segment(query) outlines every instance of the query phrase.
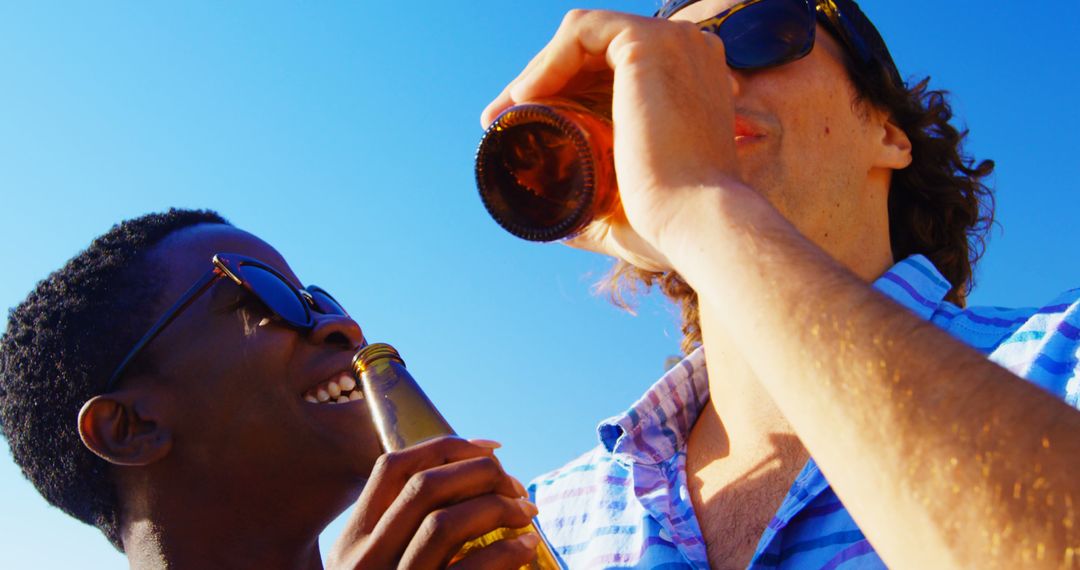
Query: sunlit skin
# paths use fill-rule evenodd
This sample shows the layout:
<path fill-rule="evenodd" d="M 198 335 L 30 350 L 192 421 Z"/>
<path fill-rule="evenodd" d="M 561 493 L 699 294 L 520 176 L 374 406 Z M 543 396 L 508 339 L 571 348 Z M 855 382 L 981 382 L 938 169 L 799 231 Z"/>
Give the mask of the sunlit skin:
<path fill-rule="evenodd" d="M 320 405 L 302 398 L 328 379 L 351 368 L 351 359 L 365 338 L 356 322 L 348 316 L 317 313 L 314 328 L 302 332 L 279 321 L 259 300 L 227 279 L 220 279 L 155 338 L 114 391 L 90 400 L 80 416 L 80 433 L 88 448 L 108 461 L 122 508 L 121 522 L 124 547 L 133 568 L 323 568 L 317 539 L 324 526 L 352 504 L 356 505 L 329 559 L 332 568 L 443 568 L 466 540 L 500 527 L 526 525 L 535 512 L 520 483 L 506 475 L 492 455 L 495 442 L 442 438 L 384 457 L 364 400 Z M 214 253 L 237 253 L 257 259 L 277 269 L 297 288 L 303 284 L 276 250 L 253 235 L 225 225 L 204 224 L 174 232 L 149 252 L 151 274 L 162 281 L 162 292 L 151 312 L 160 315 L 211 267 Z M 516 568 L 531 558 L 535 541 L 516 539 L 479 552 L 453 568 Z"/>
<path fill-rule="evenodd" d="M 890 173 L 910 162 L 910 143 L 883 112 L 853 103 L 853 89 L 838 59 L 840 48 L 819 28 L 817 48 L 803 60 L 769 70 L 736 73 L 726 68 L 721 41 L 689 25 L 607 12 L 570 13 L 550 43 L 482 114 L 485 125 L 510 104 L 560 94 L 566 85 L 613 70 L 616 167 L 627 222 L 593 226 L 575 245 L 614 255 L 646 269 L 676 269 L 698 293 L 712 400 L 694 427 L 688 447 L 688 476 L 713 568 L 745 568 L 759 536 L 810 452 L 885 563 L 896 568 L 997 568 L 1070 566 L 1080 539 L 1074 532 L 1079 413 L 872 291 L 867 284 L 891 265 L 885 204 Z M 707 19 L 735 2 L 703 1 L 676 14 L 676 20 Z M 750 479 L 757 482 L 753 496 L 730 491 Z"/>
<path fill-rule="evenodd" d="M 819 25 L 814 50 L 802 60 L 768 70 L 732 73 L 735 114 L 735 148 L 740 179 L 767 198 L 801 233 L 866 281 L 871 281 L 892 265 L 887 212 L 889 172 L 910 162 L 899 130 L 887 131 L 881 116 L 855 101 L 855 94 L 842 63 L 843 48 Z M 718 314 L 707 308 L 702 313 L 703 331 L 713 375 L 710 401 L 692 430 L 688 445 L 688 481 L 713 568 L 746 568 L 764 529 L 808 457 L 794 430 L 761 385 L 744 357 L 716 321 Z M 698 2 L 677 13 L 672 19 L 695 22 L 717 14 L 735 2 Z M 897 136 L 901 147 L 881 147 L 880 142 L 888 135 Z M 757 476 L 753 494 L 742 483 Z M 771 457 L 775 459 L 759 475 L 757 466 Z M 883 155 L 883 150 L 896 150 L 895 155 Z"/>
<path fill-rule="evenodd" d="M 884 123 L 886 117 L 864 104 L 856 103 L 856 94 L 842 64 L 843 48 L 819 25 L 813 51 L 803 59 L 775 68 L 756 71 L 731 71 L 735 117 L 735 147 L 738 175 L 749 186 L 758 191 L 803 234 L 862 278 L 872 280 L 893 265 L 888 231 L 887 197 L 891 170 L 910 164 L 909 145 L 902 132 Z M 672 20 L 694 22 L 714 16 L 737 2 L 731 1 L 700 1 L 674 14 Z"/>

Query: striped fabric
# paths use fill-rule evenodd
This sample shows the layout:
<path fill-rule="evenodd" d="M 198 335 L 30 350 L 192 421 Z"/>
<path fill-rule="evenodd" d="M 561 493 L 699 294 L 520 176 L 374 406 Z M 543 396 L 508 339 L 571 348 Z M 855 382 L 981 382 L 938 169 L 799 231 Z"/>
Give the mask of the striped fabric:
<path fill-rule="evenodd" d="M 667 373 L 626 413 L 603 421 L 598 428 L 601 445 L 563 467 L 531 482 L 530 493 L 541 511 L 537 519 L 543 532 L 567 568 L 646 568 L 670 570 L 708 567 L 705 547 L 688 492 L 685 469 L 686 438 L 708 396 L 708 381 L 700 348 Z M 1076 374 L 1080 332 L 1080 290 L 1070 290 L 1041 308 L 1013 309 L 986 307 L 962 309 L 944 300 L 949 284 L 925 257 L 914 256 L 899 263 L 875 282 L 874 287 L 910 310 L 988 355 L 990 359 L 1077 407 L 1080 396 L 1080 378 Z M 885 567 L 811 459 L 799 475 L 761 538 L 749 568 L 852 570 Z"/>

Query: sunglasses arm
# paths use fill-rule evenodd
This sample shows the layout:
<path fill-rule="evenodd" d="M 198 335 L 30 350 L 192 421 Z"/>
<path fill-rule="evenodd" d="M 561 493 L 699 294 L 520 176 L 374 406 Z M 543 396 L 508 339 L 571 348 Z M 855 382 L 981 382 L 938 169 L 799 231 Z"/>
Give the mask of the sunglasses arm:
<path fill-rule="evenodd" d="M 236 280 L 236 277 L 221 266 L 215 263 L 215 268 L 207 273 L 197 282 L 185 292 L 177 302 L 164 313 L 127 355 L 108 380 L 103 393 L 111 391 L 117 381 L 132 361 L 141 351 L 152 340 L 169 324 L 216 282 L 218 278 L 226 275 Z"/>

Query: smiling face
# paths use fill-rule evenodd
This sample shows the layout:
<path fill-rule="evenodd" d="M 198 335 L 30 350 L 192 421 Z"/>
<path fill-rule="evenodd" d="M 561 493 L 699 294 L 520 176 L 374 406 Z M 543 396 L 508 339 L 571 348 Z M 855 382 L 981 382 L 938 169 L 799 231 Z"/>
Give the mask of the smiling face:
<path fill-rule="evenodd" d="M 741 178 L 768 198 L 772 204 L 806 236 L 866 279 L 875 277 L 891 263 L 887 210 L 888 186 L 892 169 L 906 166 L 906 160 L 888 147 L 890 133 L 886 128 L 887 115 L 860 102 L 844 66 L 844 53 L 838 42 L 818 24 L 814 49 L 806 57 L 777 67 L 751 71 L 731 70 L 735 80 L 736 144 Z M 739 2 L 731 0 L 703 0 L 678 11 L 671 19 L 697 22 L 714 16 Z"/>
<path fill-rule="evenodd" d="M 323 525 L 354 500 L 381 450 L 364 401 L 356 399 L 342 403 L 311 401 L 310 395 L 330 389 L 331 380 L 341 389 L 353 355 L 364 339 L 358 326 L 350 317 L 315 313 L 315 328 L 303 332 L 274 319 L 266 307 L 246 290 L 224 277 L 217 282 L 148 346 L 146 357 L 153 363 L 153 377 L 132 374 L 122 384 L 154 391 L 148 400 L 158 420 L 173 436 L 171 452 L 153 468 L 196 493 L 253 517 L 266 508 L 286 509 L 302 518 L 324 519 Z M 210 259 L 216 253 L 237 253 L 257 259 L 277 269 L 297 288 L 302 284 L 275 249 L 248 233 L 224 225 L 199 225 L 172 234 L 151 251 L 151 265 L 165 271 L 165 281 L 156 312 L 163 311 L 211 268 Z"/>

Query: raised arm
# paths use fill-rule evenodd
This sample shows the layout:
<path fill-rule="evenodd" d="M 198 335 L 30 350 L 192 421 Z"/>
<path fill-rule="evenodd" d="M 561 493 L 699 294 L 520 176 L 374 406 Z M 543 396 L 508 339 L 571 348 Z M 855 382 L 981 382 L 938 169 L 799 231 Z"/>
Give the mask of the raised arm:
<path fill-rule="evenodd" d="M 562 93 L 566 85 L 613 73 L 616 169 L 626 218 L 595 224 L 574 245 L 614 255 L 649 270 L 676 269 L 700 296 L 706 355 L 712 338 L 731 339 L 799 436 L 881 557 L 895 568 L 1069 567 L 1080 544 L 1073 501 L 1080 498 L 1077 442 L 1080 414 L 872 290 L 870 286 L 797 230 L 770 202 L 740 179 L 732 127 L 741 80 L 725 66 L 724 49 L 717 37 L 701 33 L 694 26 L 605 12 L 571 12 L 551 42 L 483 113 L 485 125 L 510 104 Z"/>

